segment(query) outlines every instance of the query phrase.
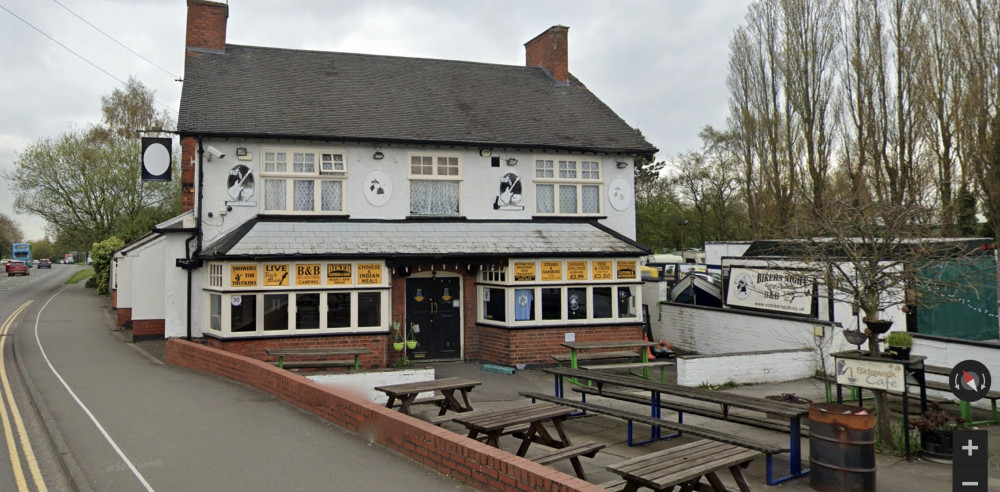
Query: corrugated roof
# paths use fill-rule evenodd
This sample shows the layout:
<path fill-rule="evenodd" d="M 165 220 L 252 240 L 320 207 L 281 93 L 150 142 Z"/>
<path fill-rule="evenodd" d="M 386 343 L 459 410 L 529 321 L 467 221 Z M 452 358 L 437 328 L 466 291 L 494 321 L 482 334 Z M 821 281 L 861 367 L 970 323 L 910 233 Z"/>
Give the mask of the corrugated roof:
<path fill-rule="evenodd" d="M 188 49 L 178 125 L 181 134 L 212 134 L 224 136 L 312 138 L 391 142 L 483 145 L 648 154 L 657 150 L 573 76 L 568 84 L 557 84 L 540 68 L 441 60 L 227 45 L 223 52 Z"/>
<path fill-rule="evenodd" d="M 321 222 L 256 221 L 203 248 L 204 256 L 320 256 L 324 257 L 475 256 L 523 257 L 528 256 L 639 256 L 648 254 L 648 249 L 593 222 L 484 221 L 480 222 L 347 221 Z"/>

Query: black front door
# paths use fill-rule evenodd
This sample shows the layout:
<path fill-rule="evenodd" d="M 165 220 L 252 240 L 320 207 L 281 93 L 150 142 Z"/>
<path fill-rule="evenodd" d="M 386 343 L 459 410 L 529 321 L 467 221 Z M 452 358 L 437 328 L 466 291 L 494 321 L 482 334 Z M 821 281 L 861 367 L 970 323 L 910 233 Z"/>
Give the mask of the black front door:
<path fill-rule="evenodd" d="M 407 326 L 417 325 L 419 331 L 412 336 L 418 341 L 417 349 L 408 351 L 410 359 L 433 359 L 460 358 L 461 302 L 460 278 L 454 277 L 436 277 L 434 278 L 407 278 L 406 283 L 406 306 Z"/>

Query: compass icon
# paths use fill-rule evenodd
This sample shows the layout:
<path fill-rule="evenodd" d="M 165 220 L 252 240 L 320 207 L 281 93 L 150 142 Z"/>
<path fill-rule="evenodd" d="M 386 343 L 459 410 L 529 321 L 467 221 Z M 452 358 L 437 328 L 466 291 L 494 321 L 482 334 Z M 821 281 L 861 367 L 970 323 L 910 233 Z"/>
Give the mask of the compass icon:
<path fill-rule="evenodd" d="M 991 376 L 987 368 L 981 362 L 974 360 L 966 360 L 957 364 L 952 370 L 950 374 L 949 386 L 953 394 L 959 399 L 970 403 L 977 401 L 985 396 L 989 390 L 992 382 Z"/>

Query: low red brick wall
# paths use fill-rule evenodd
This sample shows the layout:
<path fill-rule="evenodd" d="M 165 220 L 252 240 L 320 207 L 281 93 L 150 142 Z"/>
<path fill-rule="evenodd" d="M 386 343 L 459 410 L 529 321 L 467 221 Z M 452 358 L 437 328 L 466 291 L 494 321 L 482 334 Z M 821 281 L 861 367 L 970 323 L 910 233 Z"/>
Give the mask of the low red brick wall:
<path fill-rule="evenodd" d="M 156 339 L 160 339 L 164 338 L 165 330 L 165 320 L 161 319 L 155 319 L 153 320 L 133 320 L 132 327 L 132 331 L 133 341 Z"/>
<path fill-rule="evenodd" d="M 386 367 L 389 362 L 387 356 L 391 342 L 389 335 L 383 334 L 363 335 L 353 335 L 298 337 L 264 338 L 246 340 L 232 339 L 225 340 L 211 337 L 206 337 L 201 340 L 206 345 L 250 358 L 270 362 L 277 362 L 278 356 L 269 356 L 265 351 L 269 348 L 312 348 L 363 347 L 367 348 L 373 353 L 360 356 L 359 361 L 361 368 L 377 368 Z M 318 357 L 297 357 L 296 360 L 311 360 L 328 359 L 327 355 Z"/>
<path fill-rule="evenodd" d="M 549 327 L 537 328 L 499 328 L 482 325 L 477 326 L 478 347 L 467 347 L 467 358 L 493 362 L 506 365 L 524 364 L 533 365 L 551 365 L 554 361 L 549 356 L 560 353 L 568 353 L 569 349 L 559 345 L 565 341 L 565 333 L 570 332 L 574 333 L 576 342 L 604 342 L 620 340 L 640 340 L 643 335 L 642 324 L 634 325 L 598 326 Z"/>
<path fill-rule="evenodd" d="M 272 366 L 268 363 L 198 343 L 175 339 L 168 339 L 165 357 L 168 363 L 224 377 L 253 386 L 353 432 L 363 435 L 388 448 L 480 490 L 495 491 L 602 491 L 600 487 L 501 450 L 351 395 L 315 383 L 301 376 Z"/>
<path fill-rule="evenodd" d="M 131 319 L 132 309 L 130 308 L 119 308 L 116 310 L 117 318 L 117 327 L 124 327 Z"/>

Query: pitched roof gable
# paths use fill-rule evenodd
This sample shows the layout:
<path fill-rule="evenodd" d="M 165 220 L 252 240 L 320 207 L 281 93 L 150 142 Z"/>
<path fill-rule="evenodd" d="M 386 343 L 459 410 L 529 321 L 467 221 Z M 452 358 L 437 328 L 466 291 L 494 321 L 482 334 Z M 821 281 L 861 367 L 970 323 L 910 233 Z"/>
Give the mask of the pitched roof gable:
<path fill-rule="evenodd" d="M 188 49 L 178 125 L 180 133 L 225 136 L 293 138 L 510 147 L 637 154 L 653 154 L 657 150 L 571 75 L 569 84 L 557 84 L 540 68 L 442 60 L 229 45 L 222 52 Z"/>

